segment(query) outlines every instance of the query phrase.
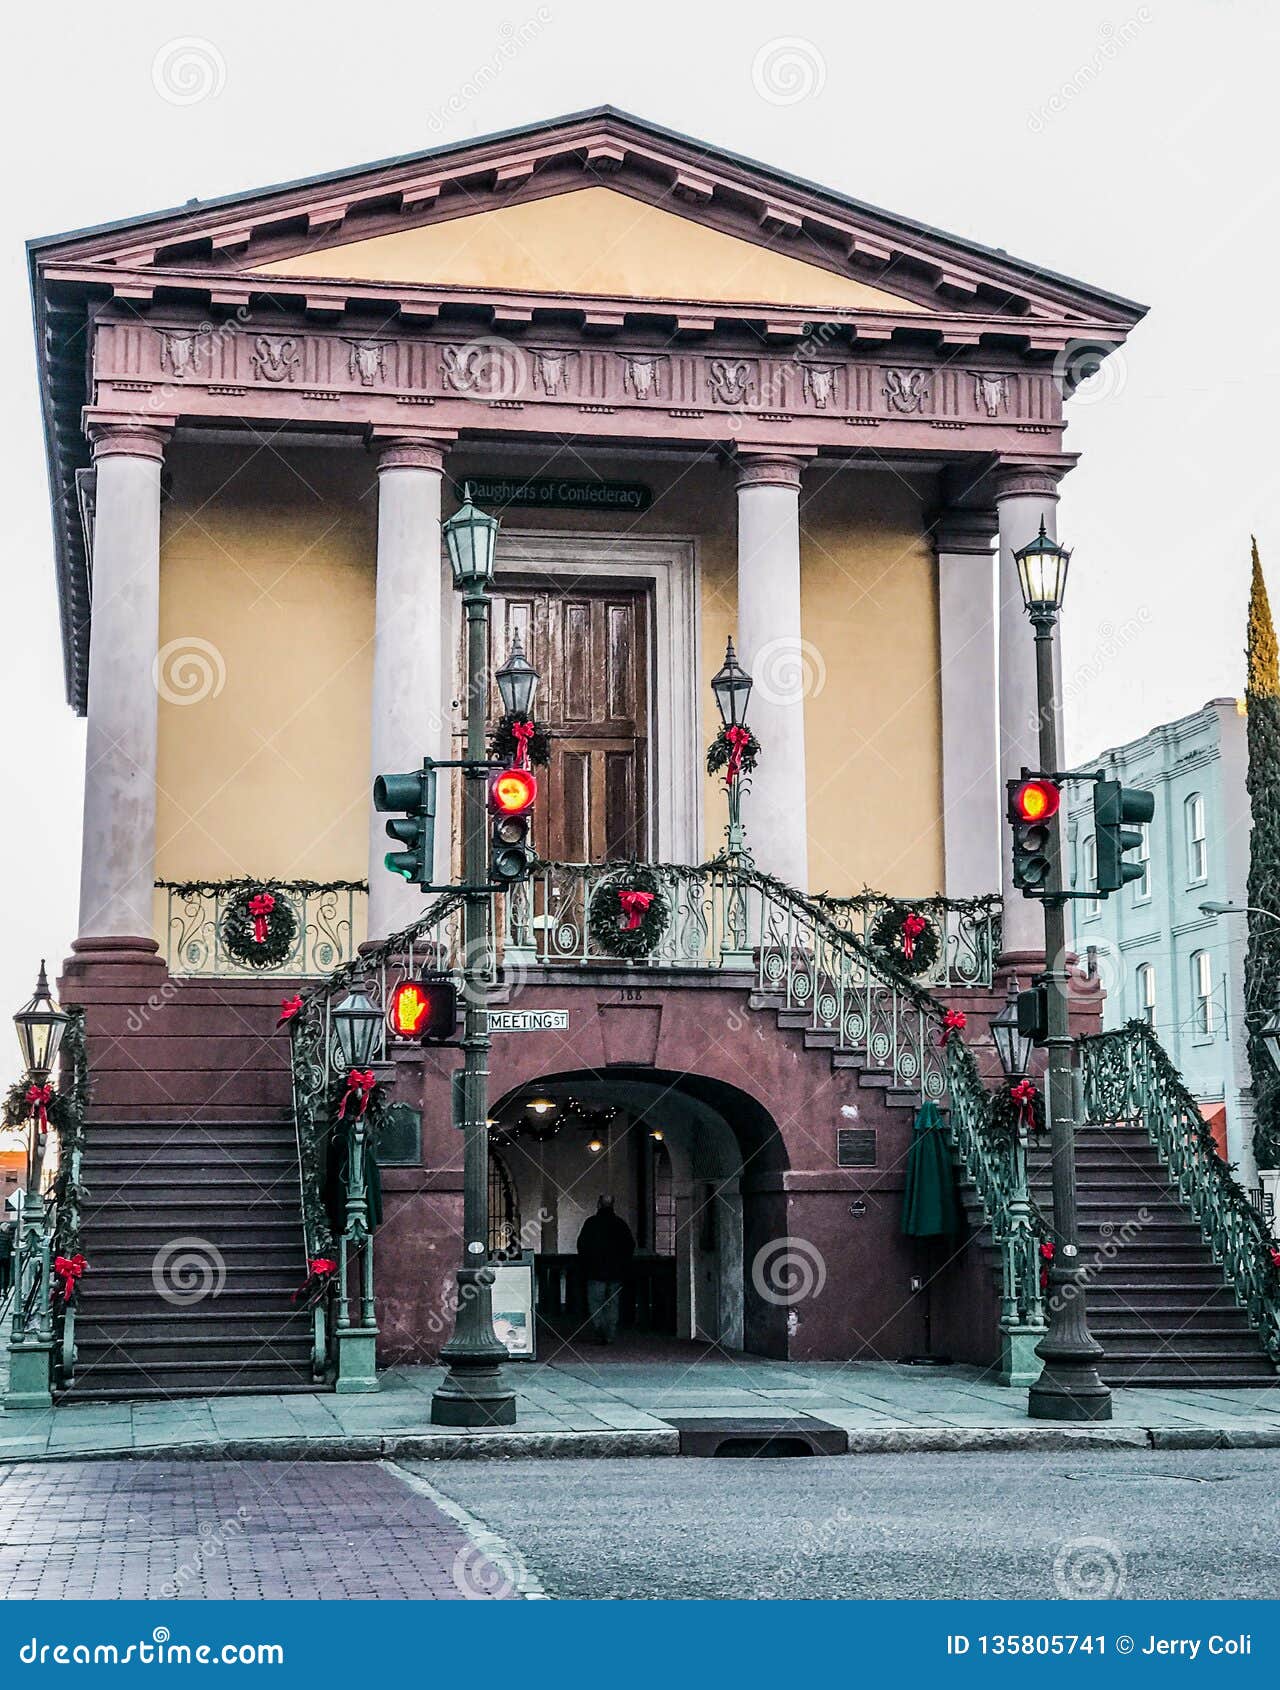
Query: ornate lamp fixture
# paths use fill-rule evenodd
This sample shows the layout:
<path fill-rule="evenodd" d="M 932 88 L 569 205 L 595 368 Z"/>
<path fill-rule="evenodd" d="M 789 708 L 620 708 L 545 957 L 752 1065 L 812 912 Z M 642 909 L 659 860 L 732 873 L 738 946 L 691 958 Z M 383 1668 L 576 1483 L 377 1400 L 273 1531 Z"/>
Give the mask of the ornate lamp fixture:
<path fill-rule="evenodd" d="M 745 726 L 746 711 L 753 684 L 752 678 L 738 662 L 731 636 L 727 641 L 724 663 L 712 680 L 711 685 L 724 728 Z"/>
<path fill-rule="evenodd" d="M 353 991 L 332 1012 L 333 1036 L 342 1070 L 367 1069 L 374 1059 L 378 1049 L 383 1023 L 383 1012 L 364 992 Z"/>
<path fill-rule="evenodd" d="M 45 962 L 41 959 L 35 993 L 13 1016 L 25 1070 L 42 1083 L 54 1066 L 69 1018 L 52 998 L 47 980 Z"/>
<path fill-rule="evenodd" d="M 1005 1078 L 1011 1084 L 1025 1077 L 1029 1071 L 1033 1046 L 1031 1034 L 1020 1031 L 1017 1010 L 1019 990 L 1016 979 L 1010 979 L 1007 1000 L 1001 1012 L 990 1020 L 990 1029 Z"/>
<path fill-rule="evenodd" d="M 1064 598 L 1071 552 L 1049 537 L 1042 518 L 1038 537 L 1014 553 L 1025 607 L 1034 622 L 1042 620 L 1052 623 L 1060 611 Z"/>
<path fill-rule="evenodd" d="M 505 664 L 496 671 L 495 678 L 505 713 L 527 719 L 532 716 L 533 704 L 540 676 L 524 653 L 520 639 L 517 634 L 513 640 L 510 653 Z"/>
<path fill-rule="evenodd" d="M 493 579 L 499 520 L 472 505 L 469 484 L 464 491 L 464 503 L 442 526 L 450 559 L 455 587 L 465 595 L 485 593 Z"/>

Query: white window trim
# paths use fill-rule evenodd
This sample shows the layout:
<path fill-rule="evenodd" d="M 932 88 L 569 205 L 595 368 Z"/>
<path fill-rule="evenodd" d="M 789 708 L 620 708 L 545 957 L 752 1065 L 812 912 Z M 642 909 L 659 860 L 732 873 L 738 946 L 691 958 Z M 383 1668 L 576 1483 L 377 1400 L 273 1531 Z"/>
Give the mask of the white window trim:
<path fill-rule="evenodd" d="M 1207 821 L 1203 793 L 1192 793 L 1184 802 L 1184 819 L 1188 886 L 1204 885 L 1208 878 Z M 1195 831 L 1194 819 L 1197 805 L 1199 809 L 1199 832 Z M 1198 870 L 1196 865 L 1197 845 L 1204 864 Z"/>
<path fill-rule="evenodd" d="M 1144 870 L 1143 879 L 1133 882 L 1135 903 L 1144 903 L 1150 901 L 1152 894 L 1151 888 L 1150 823 L 1141 823 L 1139 827 L 1143 842 L 1139 849 L 1137 860 L 1142 864 Z"/>
<path fill-rule="evenodd" d="M 1097 878 L 1097 848 L 1096 833 L 1090 833 L 1083 839 L 1081 848 L 1083 889 L 1090 890 L 1096 886 Z M 1095 894 L 1082 901 L 1083 920 L 1089 921 L 1100 919 L 1103 900 Z"/>
<path fill-rule="evenodd" d="M 1217 1035 L 1214 991 L 1212 953 L 1205 948 L 1191 953 L 1193 1009 L 1193 1042 L 1211 1044 Z M 1204 991 L 1201 987 L 1207 982 L 1208 990 Z"/>

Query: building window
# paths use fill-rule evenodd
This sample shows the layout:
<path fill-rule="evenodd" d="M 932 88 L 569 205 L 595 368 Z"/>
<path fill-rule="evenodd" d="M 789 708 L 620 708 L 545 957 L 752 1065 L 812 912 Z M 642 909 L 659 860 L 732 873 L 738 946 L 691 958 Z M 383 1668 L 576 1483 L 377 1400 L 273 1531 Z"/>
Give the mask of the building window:
<path fill-rule="evenodd" d="M 1215 1022 L 1211 955 L 1208 951 L 1197 951 L 1190 959 L 1196 1035 L 1202 1037 L 1212 1037 L 1215 1031 Z"/>
<path fill-rule="evenodd" d="M 1096 836 L 1090 835 L 1083 841 L 1082 854 L 1083 869 L 1082 874 L 1084 885 L 1083 889 L 1091 890 L 1097 887 L 1097 853 Z M 1099 917 L 1102 902 L 1095 895 L 1083 900 L 1083 912 L 1085 920 Z"/>
<path fill-rule="evenodd" d="M 1156 979 L 1153 965 L 1144 963 L 1137 968 L 1136 976 L 1139 1016 L 1154 1028 L 1156 1013 Z"/>
<path fill-rule="evenodd" d="M 1137 853 L 1137 860 L 1142 870 L 1141 877 L 1133 882 L 1135 902 L 1149 899 L 1151 894 L 1150 877 L 1150 825 L 1145 823 L 1139 826 L 1141 838 Z"/>
<path fill-rule="evenodd" d="M 1203 796 L 1194 794 L 1186 800 L 1186 822 L 1189 878 L 1192 884 L 1207 880 L 1207 843 L 1205 825 L 1205 809 Z"/>

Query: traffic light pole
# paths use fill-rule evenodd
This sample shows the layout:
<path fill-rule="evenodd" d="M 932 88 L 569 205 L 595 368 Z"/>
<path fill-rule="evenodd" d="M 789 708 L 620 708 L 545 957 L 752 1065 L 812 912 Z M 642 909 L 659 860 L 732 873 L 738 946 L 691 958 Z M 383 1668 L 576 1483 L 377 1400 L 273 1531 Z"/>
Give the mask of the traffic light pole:
<path fill-rule="evenodd" d="M 1047 989 L 1048 1106 L 1050 1111 L 1054 1254 L 1048 1277 L 1048 1330 L 1035 1350 L 1045 1366 L 1029 1393 L 1028 1413 L 1031 1418 L 1099 1422 L 1112 1419 L 1112 1395 L 1096 1370 L 1103 1349 L 1089 1333 L 1086 1311 L 1086 1276 L 1080 1261 L 1077 1239 L 1073 1041 L 1070 1033 L 1061 812 L 1052 818 L 1048 844 L 1049 870 L 1043 903 L 1046 965 L 1042 980 Z M 1057 770 L 1060 765 L 1054 661 L 1054 615 L 1034 615 L 1040 763 L 1044 770 Z"/>
<path fill-rule="evenodd" d="M 492 1271 L 488 1264 L 488 1057 L 487 984 L 492 975 L 491 897 L 488 883 L 486 831 L 486 720 L 489 685 L 489 604 L 486 591 L 465 593 L 463 601 L 467 627 L 467 729 L 463 808 L 464 967 L 463 1103 L 464 1167 L 462 1260 L 457 1272 L 457 1308 L 454 1333 L 440 1352 L 449 1372 L 432 1397 L 432 1423 L 472 1427 L 515 1423 L 515 1397 L 504 1381 L 500 1366 L 508 1354 L 493 1332 L 491 1297 Z"/>

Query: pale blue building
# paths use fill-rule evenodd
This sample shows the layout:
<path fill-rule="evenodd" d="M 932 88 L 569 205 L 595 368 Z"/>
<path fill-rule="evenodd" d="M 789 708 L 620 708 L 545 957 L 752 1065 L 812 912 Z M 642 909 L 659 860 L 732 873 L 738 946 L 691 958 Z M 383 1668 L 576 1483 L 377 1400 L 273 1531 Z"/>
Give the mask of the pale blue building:
<path fill-rule="evenodd" d="M 1251 1098 L 1243 1020 L 1243 985 L 1246 926 L 1243 913 L 1205 913 L 1202 904 L 1245 906 L 1251 820 L 1246 786 L 1247 754 L 1244 701 L 1214 698 L 1196 712 L 1078 765 L 1155 793 L 1155 817 L 1143 831 L 1144 876 L 1104 899 L 1077 901 L 1073 906 L 1077 949 L 1101 976 L 1106 989 L 1104 1021 L 1109 1028 L 1139 1016 L 1150 1021 L 1249 1187 L 1257 1182 L 1252 1150 Z M 1071 784 L 1066 795 L 1068 869 L 1073 889 L 1093 885 L 1096 867 L 1091 784 Z"/>

